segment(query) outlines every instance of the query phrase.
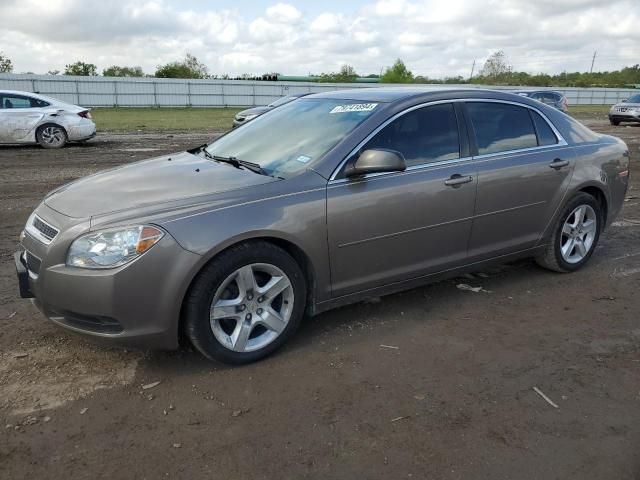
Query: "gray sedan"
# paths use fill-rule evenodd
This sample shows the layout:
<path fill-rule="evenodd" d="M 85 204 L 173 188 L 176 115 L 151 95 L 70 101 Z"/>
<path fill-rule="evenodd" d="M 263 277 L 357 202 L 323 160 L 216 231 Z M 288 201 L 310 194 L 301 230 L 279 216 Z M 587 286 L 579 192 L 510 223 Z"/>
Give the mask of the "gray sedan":
<path fill-rule="evenodd" d="M 542 267 L 558 272 L 572 272 L 584 266 L 594 252 L 600 235 L 620 211 L 628 184 L 629 158 L 627 146 L 618 138 L 597 134 L 552 107 L 521 96 L 492 90 L 355 89 L 312 95 L 273 110 L 205 146 L 116 168 L 70 183 L 50 193 L 28 219 L 15 260 L 22 296 L 31 298 L 48 318 L 62 327 L 100 339 L 160 348 L 176 348 L 182 336 L 209 358 L 237 364 L 254 361 L 268 355 L 291 338 L 305 315 L 409 288 L 498 262 L 533 256 Z"/>
<path fill-rule="evenodd" d="M 565 113 L 568 113 L 568 101 L 565 95 L 560 92 L 545 90 L 521 90 L 511 92 L 534 99 L 551 106 Z"/>
<path fill-rule="evenodd" d="M 298 94 L 293 94 L 282 97 L 265 106 L 258 106 L 247 109 L 240 112 L 235 115 L 233 123 L 233 129 L 247 123 L 253 119 L 273 109 L 291 102 L 299 98 L 309 95 L 308 93 L 300 93 Z"/>

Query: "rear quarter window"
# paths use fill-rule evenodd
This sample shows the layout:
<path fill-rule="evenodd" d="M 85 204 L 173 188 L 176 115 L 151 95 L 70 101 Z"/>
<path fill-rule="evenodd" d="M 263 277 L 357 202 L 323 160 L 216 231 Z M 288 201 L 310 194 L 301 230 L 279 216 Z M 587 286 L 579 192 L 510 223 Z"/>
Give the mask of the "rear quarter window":
<path fill-rule="evenodd" d="M 553 145 L 558 143 L 558 140 L 555 134 L 549 125 L 536 111 L 530 110 L 530 113 L 533 118 L 538 140 L 538 145 L 543 146 Z"/>
<path fill-rule="evenodd" d="M 50 105 L 50 103 L 40 99 L 31 98 L 31 104 L 32 108 L 39 108 L 46 107 Z"/>

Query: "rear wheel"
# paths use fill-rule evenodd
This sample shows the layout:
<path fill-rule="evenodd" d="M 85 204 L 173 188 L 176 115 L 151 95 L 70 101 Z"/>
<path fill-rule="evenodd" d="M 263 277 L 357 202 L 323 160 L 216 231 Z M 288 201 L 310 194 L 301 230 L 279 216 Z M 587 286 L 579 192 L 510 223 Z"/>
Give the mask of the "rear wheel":
<path fill-rule="evenodd" d="M 197 349 L 208 358 L 232 364 L 240 364 L 252 362 L 267 356 L 287 341 L 299 326 L 305 310 L 306 284 L 303 273 L 296 261 L 285 250 L 266 242 L 250 242 L 233 247 L 224 252 L 207 265 L 195 280 L 185 302 L 184 315 L 186 335 Z"/>
<path fill-rule="evenodd" d="M 36 135 L 36 139 L 39 145 L 45 148 L 62 148 L 67 142 L 68 137 L 63 127 L 55 124 L 45 124 L 38 128 Z"/>
<path fill-rule="evenodd" d="M 588 261 L 596 247 L 603 224 L 602 206 L 594 197 L 586 193 L 579 193 L 569 202 L 556 222 L 549 244 L 544 252 L 536 258 L 538 264 L 548 269 L 560 272 L 571 272 L 579 269 Z"/>

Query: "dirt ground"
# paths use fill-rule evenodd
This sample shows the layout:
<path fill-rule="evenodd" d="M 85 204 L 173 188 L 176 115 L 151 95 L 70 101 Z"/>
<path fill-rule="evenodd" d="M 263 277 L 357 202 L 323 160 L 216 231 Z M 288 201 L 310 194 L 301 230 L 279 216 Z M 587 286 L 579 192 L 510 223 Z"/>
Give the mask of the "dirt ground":
<path fill-rule="evenodd" d="M 101 135 L 87 144 L 50 152 L 36 147 L 0 148 L 0 479 L 49 478 L 374 479 L 640 479 L 640 173 L 640 127 L 610 127 L 603 117 L 586 116 L 583 120 L 596 130 L 624 137 L 632 151 L 632 182 L 622 215 L 605 234 L 589 266 L 571 275 L 552 274 L 524 261 L 331 312 L 307 320 L 293 342 L 276 355 L 257 364 L 235 369 L 212 363 L 187 349 L 176 352 L 136 352 L 96 346 L 47 322 L 29 302 L 18 298 L 12 256 L 19 234 L 30 212 L 49 190 L 72 179 L 106 168 L 204 143 L 210 134 Z M 456 288 L 460 282 L 487 290 L 477 293 Z M 537 387 L 560 407 L 554 408 L 532 389 Z"/>

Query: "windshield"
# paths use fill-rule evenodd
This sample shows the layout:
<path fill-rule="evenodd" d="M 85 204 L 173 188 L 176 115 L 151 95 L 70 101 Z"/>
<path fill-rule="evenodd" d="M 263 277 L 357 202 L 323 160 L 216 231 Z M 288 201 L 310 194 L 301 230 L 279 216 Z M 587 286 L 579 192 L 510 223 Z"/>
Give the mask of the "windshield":
<path fill-rule="evenodd" d="M 640 103 L 640 94 L 636 94 L 628 98 L 625 102 L 626 103 Z"/>
<path fill-rule="evenodd" d="M 290 102 L 294 100 L 299 97 L 291 96 L 285 96 L 268 104 L 268 107 L 277 107 L 285 104 Z"/>
<path fill-rule="evenodd" d="M 321 157 L 342 140 L 374 111 L 378 104 L 336 99 L 301 99 L 273 110 L 230 132 L 208 146 L 207 150 L 210 154 L 221 157 L 232 157 L 257 164 L 269 175 L 287 178 L 308 168 L 310 164 Z"/>

